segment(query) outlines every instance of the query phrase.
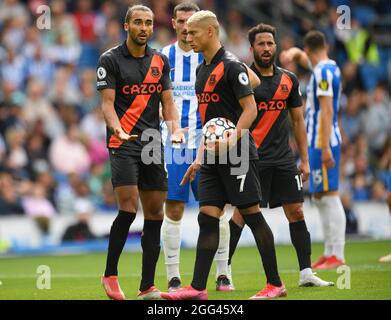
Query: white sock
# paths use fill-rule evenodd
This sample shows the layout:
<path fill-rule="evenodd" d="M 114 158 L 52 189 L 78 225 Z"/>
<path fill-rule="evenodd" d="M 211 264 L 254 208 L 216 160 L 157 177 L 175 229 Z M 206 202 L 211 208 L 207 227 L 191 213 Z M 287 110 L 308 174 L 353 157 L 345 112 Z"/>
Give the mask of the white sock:
<path fill-rule="evenodd" d="M 161 231 L 161 236 L 163 247 L 164 254 L 167 273 L 167 279 L 169 280 L 175 277 L 180 278 L 179 268 L 180 256 L 181 228 L 181 221 L 175 221 L 165 216 L 162 224 Z"/>
<path fill-rule="evenodd" d="M 333 255 L 333 245 L 331 240 L 330 229 L 329 215 L 327 210 L 325 209 L 325 205 L 323 201 L 322 200 L 314 199 L 314 203 L 318 209 L 319 211 L 324 238 L 324 251 L 323 255 L 326 257 L 329 257 Z"/>
<path fill-rule="evenodd" d="M 229 252 L 230 230 L 229 223 L 225 215 L 220 217 L 219 230 L 219 246 L 214 258 L 216 262 L 216 279 L 220 275 L 228 275 L 228 266 Z"/>
<path fill-rule="evenodd" d="M 337 258 L 344 261 L 345 232 L 346 228 L 346 218 L 344 210 L 339 195 L 330 195 L 328 196 L 323 196 L 322 201 L 324 204 L 328 213 L 330 220 L 330 226 L 331 242 L 333 247 L 332 252 Z"/>

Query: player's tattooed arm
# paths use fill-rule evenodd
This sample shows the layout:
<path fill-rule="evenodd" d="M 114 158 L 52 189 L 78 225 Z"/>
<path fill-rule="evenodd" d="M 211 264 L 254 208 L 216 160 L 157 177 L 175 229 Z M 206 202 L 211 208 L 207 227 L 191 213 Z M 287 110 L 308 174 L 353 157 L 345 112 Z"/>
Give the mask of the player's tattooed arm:
<path fill-rule="evenodd" d="M 171 143 L 185 143 L 185 137 L 184 132 L 188 130 L 188 128 L 180 128 L 179 123 L 179 117 L 177 109 L 174 102 L 173 96 L 172 89 L 164 90 L 161 95 L 162 114 L 164 121 L 165 121 L 171 135 Z"/>
<path fill-rule="evenodd" d="M 111 131 L 122 141 L 132 141 L 137 139 L 138 135 L 128 135 L 123 129 L 114 108 L 115 93 L 115 89 L 104 89 L 100 91 L 102 100 L 102 104 L 101 106 L 104 117 L 106 124 Z"/>
<path fill-rule="evenodd" d="M 254 89 L 260 85 L 261 83 L 261 81 L 254 71 L 246 65 L 245 66 L 246 68 L 249 76 L 250 82 L 252 89 Z"/>
<path fill-rule="evenodd" d="M 300 162 L 299 169 L 303 176 L 302 177 L 303 181 L 306 181 L 308 179 L 310 172 L 310 168 L 308 156 L 308 147 L 306 130 L 304 118 L 303 113 L 303 107 L 290 108 L 289 110 L 292 122 L 292 126 L 296 142 L 298 146 L 300 157 Z"/>
<path fill-rule="evenodd" d="M 306 53 L 301 49 L 296 47 L 295 47 L 290 48 L 290 49 L 282 51 L 279 58 L 282 65 L 285 65 L 291 63 L 291 62 L 295 62 L 299 64 L 303 67 L 307 69 L 311 69 L 311 64 L 309 59 Z"/>

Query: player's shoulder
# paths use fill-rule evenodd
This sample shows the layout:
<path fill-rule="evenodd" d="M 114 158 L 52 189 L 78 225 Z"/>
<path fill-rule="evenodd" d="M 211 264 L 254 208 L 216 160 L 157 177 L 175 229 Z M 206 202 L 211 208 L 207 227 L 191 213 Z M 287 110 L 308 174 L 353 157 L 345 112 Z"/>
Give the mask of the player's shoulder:
<path fill-rule="evenodd" d="M 170 53 L 173 50 L 171 49 L 175 49 L 176 45 L 177 42 L 172 42 L 174 43 L 171 43 L 161 48 L 159 51 L 160 52 L 164 55 L 168 57 Z"/>
<path fill-rule="evenodd" d="M 333 60 L 330 59 L 319 62 L 313 69 L 315 73 L 320 72 L 324 72 L 328 70 L 332 71 L 338 69 L 338 65 L 337 64 L 334 60 Z"/>
<path fill-rule="evenodd" d="M 165 62 L 169 61 L 168 60 L 167 56 L 161 51 L 153 48 L 151 48 L 151 55 L 156 55 L 160 57 Z"/>
<path fill-rule="evenodd" d="M 231 52 L 226 50 L 223 55 L 222 60 L 223 60 L 225 65 L 228 66 L 243 65 L 243 64 L 236 55 Z"/>
<path fill-rule="evenodd" d="M 237 56 L 232 53 L 228 51 L 225 51 L 224 56 L 223 54 L 222 60 L 224 63 L 225 68 L 225 72 L 236 74 L 239 72 L 243 72 L 243 71 L 247 72 L 245 65 L 242 61 L 239 60 Z"/>
<path fill-rule="evenodd" d="M 101 60 L 113 60 L 120 54 L 121 46 L 123 45 L 119 45 L 114 47 L 113 47 L 103 52 L 100 57 Z"/>
<path fill-rule="evenodd" d="M 286 75 L 292 80 L 294 81 L 297 80 L 297 75 L 293 72 L 291 71 L 278 66 L 276 66 L 278 72 L 279 72 Z"/>

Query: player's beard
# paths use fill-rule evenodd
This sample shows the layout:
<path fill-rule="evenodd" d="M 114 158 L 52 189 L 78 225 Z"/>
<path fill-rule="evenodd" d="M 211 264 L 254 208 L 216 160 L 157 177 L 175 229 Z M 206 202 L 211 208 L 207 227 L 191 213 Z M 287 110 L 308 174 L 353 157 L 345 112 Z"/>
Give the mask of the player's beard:
<path fill-rule="evenodd" d="M 145 34 L 145 40 L 141 40 L 138 38 L 140 35 L 141 34 L 135 35 L 130 34 L 130 36 L 133 42 L 138 45 L 141 46 L 145 45 L 148 41 L 150 37 L 150 36 L 147 35 L 149 34 Z"/>
<path fill-rule="evenodd" d="M 265 69 L 270 67 L 274 64 L 275 60 L 276 53 L 272 54 L 271 55 L 268 62 L 264 62 L 262 59 L 262 56 L 261 56 L 254 52 L 254 60 L 259 67 L 261 68 L 265 68 Z"/>

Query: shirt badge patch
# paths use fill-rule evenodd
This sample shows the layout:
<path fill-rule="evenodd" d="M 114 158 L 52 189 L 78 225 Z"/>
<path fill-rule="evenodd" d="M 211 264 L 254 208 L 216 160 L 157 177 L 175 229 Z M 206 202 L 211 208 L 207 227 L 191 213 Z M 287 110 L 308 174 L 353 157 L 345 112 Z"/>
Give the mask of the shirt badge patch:
<path fill-rule="evenodd" d="M 329 86 L 329 84 L 327 80 L 321 80 L 319 83 L 319 87 L 320 89 L 325 91 L 328 90 Z"/>

